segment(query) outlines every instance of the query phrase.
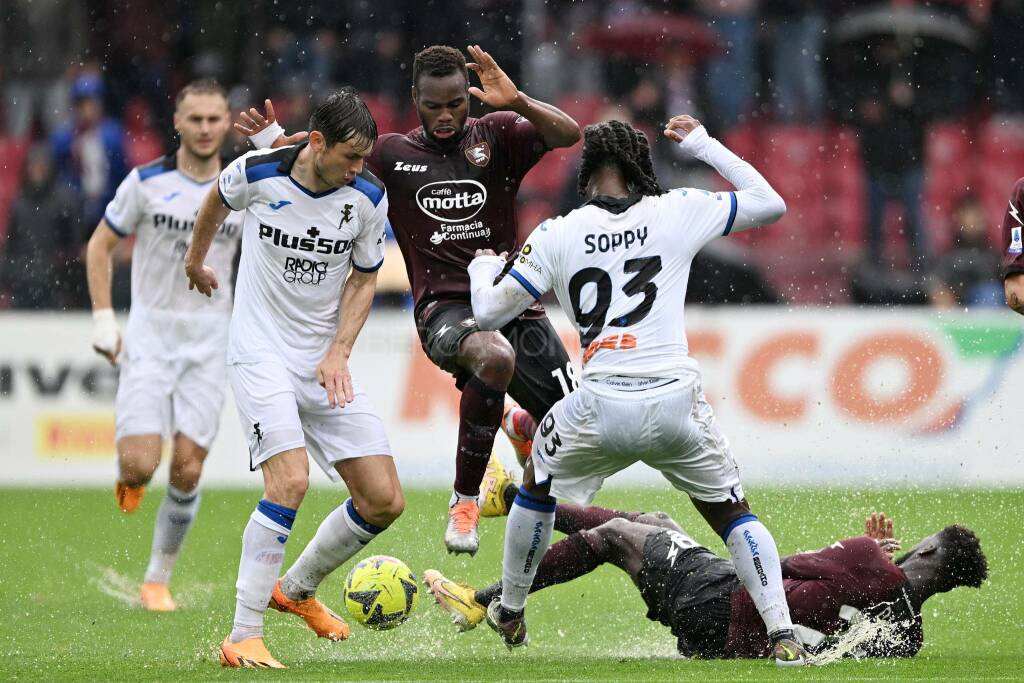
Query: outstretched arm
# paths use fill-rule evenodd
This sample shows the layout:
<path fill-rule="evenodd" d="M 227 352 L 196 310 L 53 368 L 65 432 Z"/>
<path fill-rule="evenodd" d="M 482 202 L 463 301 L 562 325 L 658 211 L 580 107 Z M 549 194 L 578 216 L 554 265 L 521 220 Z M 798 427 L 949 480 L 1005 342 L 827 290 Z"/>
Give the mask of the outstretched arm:
<path fill-rule="evenodd" d="M 709 135 L 704 127 L 697 120 L 685 115 L 672 117 L 665 129 L 663 135 L 677 142 L 685 152 L 714 168 L 719 174 L 736 187 L 736 215 L 730 231 L 735 232 L 775 222 L 785 214 L 786 206 L 782 198 L 756 169 Z"/>
<path fill-rule="evenodd" d="M 525 311 L 540 294 L 529 291 L 523 283 L 513 276 L 509 275 L 495 284 L 494 280 L 505 266 L 507 254 L 495 255 L 493 251 L 489 250 L 477 250 L 476 256 L 468 267 L 471 283 L 471 299 L 474 316 L 477 326 L 483 330 L 499 330 Z"/>
<path fill-rule="evenodd" d="M 534 99 L 521 92 L 498 65 L 491 55 L 477 45 L 467 47 L 470 55 L 475 61 L 467 63 L 467 67 L 479 76 L 482 88 L 469 87 L 470 93 L 493 108 L 501 110 L 510 110 L 522 116 L 532 123 L 548 148 L 570 147 L 581 139 L 581 131 L 578 123 L 565 113 L 552 105 Z"/>

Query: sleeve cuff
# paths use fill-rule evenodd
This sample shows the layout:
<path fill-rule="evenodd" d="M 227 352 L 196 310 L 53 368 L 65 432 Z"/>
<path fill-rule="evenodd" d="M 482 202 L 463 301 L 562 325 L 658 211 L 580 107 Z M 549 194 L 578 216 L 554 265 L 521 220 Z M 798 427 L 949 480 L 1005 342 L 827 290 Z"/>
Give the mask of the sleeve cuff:
<path fill-rule="evenodd" d="M 108 226 L 117 236 L 122 238 L 126 237 L 128 233 L 111 219 L 108 214 L 104 213 L 104 219 Z"/>
<path fill-rule="evenodd" d="M 364 267 L 360 266 L 353 261 L 351 266 L 357 271 L 365 273 L 370 273 L 375 272 L 381 268 L 385 258 L 381 258 L 381 259 L 376 265 L 369 267 Z"/>
<path fill-rule="evenodd" d="M 514 268 L 510 269 L 508 274 L 518 282 L 536 299 L 540 299 L 542 295 L 525 277 Z"/>
<path fill-rule="evenodd" d="M 226 207 L 233 211 L 237 211 L 240 209 L 235 209 L 227 200 L 220 187 L 218 183 L 218 193 L 222 203 Z"/>
<path fill-rule="evenodd" d="M 730 211 L 724 232 L 722 234 L 725 236 L 729 235 L 733 227 L 737 211 L 737 199 L 734 191 L 729 191 L 730 201 Z"/>

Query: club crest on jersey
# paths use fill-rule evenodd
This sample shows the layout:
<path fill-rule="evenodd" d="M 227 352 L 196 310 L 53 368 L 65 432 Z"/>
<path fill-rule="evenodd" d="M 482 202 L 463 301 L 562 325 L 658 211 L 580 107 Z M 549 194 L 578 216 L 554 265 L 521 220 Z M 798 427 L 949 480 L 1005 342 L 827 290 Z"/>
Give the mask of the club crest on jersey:
<path fill-rule="evenodd" d="M 485 141 L 466 149 L 465 154 L 468 160 L 475 165 L 479 167 L 484 167 L 490 162 L 491 154 L 489 144 Z"/>
<path fill-rule="evenodd" d="M 1011 242 L 1008 249 L 1008 254 L 1018 255 L 1024 252 L 1024 241 L 1022 241 L 1022 229 L 1020 226 L 1011 228 Z"/>

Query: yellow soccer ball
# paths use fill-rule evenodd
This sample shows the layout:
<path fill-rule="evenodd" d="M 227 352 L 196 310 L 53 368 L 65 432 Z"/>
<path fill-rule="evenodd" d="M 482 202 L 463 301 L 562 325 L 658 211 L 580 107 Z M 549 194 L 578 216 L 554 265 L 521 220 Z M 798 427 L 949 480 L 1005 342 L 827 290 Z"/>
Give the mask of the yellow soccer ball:
<path fill-rule="evenodd" d="M 405 563 L 393 557 L 379 555 L 366 558 L 357 564 L 347 576 L 344 594 L 346 606 L 353 619 L 365 626 L 377 630 L 386 630 L 394 628 L 405 622 L 416 606 L 419 592 L 416 578 Z"/>

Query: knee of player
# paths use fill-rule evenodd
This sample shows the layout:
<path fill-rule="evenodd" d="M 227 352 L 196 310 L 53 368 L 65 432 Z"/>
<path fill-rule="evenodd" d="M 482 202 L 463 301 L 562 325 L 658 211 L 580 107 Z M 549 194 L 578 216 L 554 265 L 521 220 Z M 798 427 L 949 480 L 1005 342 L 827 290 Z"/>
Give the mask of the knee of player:
<path fill-rule="evenodd" d="M 487 345 L 482 351 L 478 364 L 477 374 L 486 380 L 508 382 L 514 373 L 516 359 L 514 349 L 502 338 Z"/>
<path fill-rule="evenodd" d="M 609 520 L 603 523 L 594 529 L 605 542 L 616 542 L 622 539 L 626 534 L 629 528 L 633 523 L 627 519 L 618 517 Z"/>
<path fill-rule="evenodd" d="M 405 505 L 404 495 L 400 488 L 377 491 L 362 502 L 357 501 L 360 511 L 366 519 L 379 526 L 388 526 L 404 513 Z"/>
<path fill-rule="evenodd" d="M 173 462 L 170 474 L 171 483 L 180 490 L 185 491 L 191 491 L 198 485 L 202 470 L 202 461 L 197 459 L 188 459 L 190 460 L 178 461 Z"/>
<path fill-rule="evenodd" d="M 308 473 L 299 471 L 287 473 L 279 473 L 272 482 L 267 482 L 266 489 L 267 498 L 273 502 L 296 509 L 304 498 L 309 486 L 309 480 Z"/>

